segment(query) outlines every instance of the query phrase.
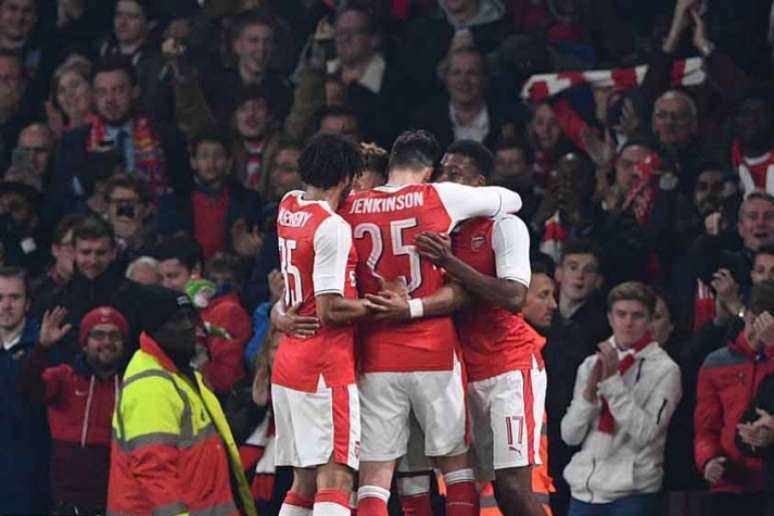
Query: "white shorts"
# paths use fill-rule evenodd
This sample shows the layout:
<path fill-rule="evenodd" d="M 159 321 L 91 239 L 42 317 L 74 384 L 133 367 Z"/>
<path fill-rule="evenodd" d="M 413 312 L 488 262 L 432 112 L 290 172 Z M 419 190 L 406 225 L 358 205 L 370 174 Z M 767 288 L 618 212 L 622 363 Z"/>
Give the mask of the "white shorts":
<path fill-rule="evenodd" d="M 468 447 L 465 440 L 466 420 L 466 405 L 460 363 L 455 357 L 453 369 L 449 371 L 433 371 L 366 373 L 358 381 L 362 410 L 362 440 L 361 459 L 365 461 L 386 461 L 395 460 L 406 454 L 409 437 L 409 419 L 412 411 L 420 428 L 424 433 L 424 454 L 430 457 L 459 455 L 466 452 Z"/>
<path fill-rule="evenodd" d="M 495 470 L 541 464 L 539 452 L 545 399 L 546 381 L 546 372 L 534 367 L 530 370 L 519 370 L 505 373 L 489 379 L 469 383 L 468 392 L 473 434 L 473 442 L 476 458 L 477 481 L 493 481 Z"/>
<path fill-rule="evenodd" d="M 272 384 L 272 398 L 276 437 L 276 450 L 275 461 L 277 466 L 290 466 L 303 468 L 323 465 L 331 461 L 357 469 L 359 464 L 360 432 L 360 409 L 357 389 L 354 384 L 343 387 L 327 387 L 321 379 L 316 393 L 310 393 Z"/>

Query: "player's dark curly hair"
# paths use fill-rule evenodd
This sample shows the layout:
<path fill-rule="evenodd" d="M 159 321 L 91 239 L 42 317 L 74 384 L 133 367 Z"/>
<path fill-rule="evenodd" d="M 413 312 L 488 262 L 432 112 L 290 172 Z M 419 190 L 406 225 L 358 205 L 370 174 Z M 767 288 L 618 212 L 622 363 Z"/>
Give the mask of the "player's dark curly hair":
<path fill-rule="evenodd" d="M 494 158 L 491 152 L 482 144 L 476 141 L 467 139 L 461 139 L 453 142 L 447 149 L 446 154 L 457 154 L 468 158 L 473 161 L 480 174 L 487 178 L 491 177 L 494 167 Z"/>
<path fill-rule="evenodd" d="M 362 155 L 357 145 L 347 138 L 333 134 L 320 133 L 311 138 L 299 157 L 299 167 L 302 181 L 308 185 L 323 189 L 329 189 L 336 186 L 345 178 L 354 178 L 362 172 L 364 164 Z"/>
<path fill-rule="evenodd" d="M 393 144 L 389 161 L 389 168 L 400 168 L 419 169 L 427 167 L 437 169 L 442 153 L 441 148 L 437 140 L 433 134 L 424 130 L 409 130 L 400 134 Z"/>

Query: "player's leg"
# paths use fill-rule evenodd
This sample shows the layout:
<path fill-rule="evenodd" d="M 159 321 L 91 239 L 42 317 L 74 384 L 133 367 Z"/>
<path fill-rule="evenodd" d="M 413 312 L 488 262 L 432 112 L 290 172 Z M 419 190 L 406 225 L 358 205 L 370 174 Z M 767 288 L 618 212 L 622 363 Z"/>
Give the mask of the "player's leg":
<path fill-rule="evenodd" d="M 544 511 L 533 493 L 532 486 L 532 464 L 539 464 L 539 443 L 543 411 L 542 407 L 543 399 L 542 395 L 535 397 L 532 371 L 527 370 L 506 373 L 486 381 L 491 382 L 489 394 L 491 400 L 490 421 L 493 437 L 493 465 L 495 472 L 495 497 L 501 510 L 506 514 L 516 514 L 528 516 L 544 515 Z"/>
<path fill-rule="evenodd" d="M 467 414 L 461 365 L 455 356 L 453 371 L 412 372 L 412 407 L 419 423 L 425 433 L 425 451 L 427 456 L 431 457 L 442 472 L 447 491 L 446 498 L 446 516 L 472 516 L 478 512 L 479 502 L 472 462 L 468 453 L 467 436 Z"/>
<path fill-rule="evenodd" d="M 404 386 L 406 373 L 365 373 L 358 381 L 358 389 L 360 393 L 362 434 L 357 511 L 359 516 L 387 516 L 387 506 L 396 460 L 406 453 L 408 438 L 408 421 L 410 405 Z"/>
<path fill-rule="evenodd" d="M 434 473 L 431 461 L 426 457 L 424 447 L 425 440 L 424 435 L 415 417 L 412 412 L 409 422 L 409 438 L 406 455 L 398 462 L 396 477 L 396 484 L 404 516 L 433 516 L 432 506 L 430 493 L 431 477 Z"/>
<path fill-rule="evenodd" d="M 276 466 L 294 466 L 294 476 L 291 488 L 286 495 L 280 510 L 280 516 L 311 516 L 314 501 L 316 472 L 313 468 L 302 468 L 295 441 L 292 410 L 295 401 L 303 397 L 297 391 L 276 385 L 272 385 L 273 416 L 275 425 L 275 441 L 276 451 L 275 458 Z"/>
<path fill-rule="evenodd" d="M 330 410 L 331 418 L 331 441 L 332 451 L 329 462 L 317 467 L 316 492 L 314 500 L 314 516 L 346 516 L 350 514 L 350 501 L 355 471 L 359 465 L 359 449 L 361 432 L 359 398 L 355 384 L 347 386 L 331 388 Z"/>

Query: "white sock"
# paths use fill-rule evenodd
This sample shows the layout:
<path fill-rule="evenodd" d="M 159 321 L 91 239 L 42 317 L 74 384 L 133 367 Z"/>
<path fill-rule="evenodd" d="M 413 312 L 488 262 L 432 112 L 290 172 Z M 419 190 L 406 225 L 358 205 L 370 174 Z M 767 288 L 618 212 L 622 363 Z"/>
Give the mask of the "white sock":
<path fill-rule="evenodd" d="M 365 498 L 371 497 L 380 499 L 386 503 L 388 502 L 390 495 L 390 491 L 386 489 L 376 486 L 370 485 L 366 485 L 362 486 L 358 489 L 358 494 L 357 496 L 358 502 Z"/>
<path fill-rule="evenodd" d="M 310 509 L 284 503 L 283 503 L 279 512 L 279 516 L 312 516 L 314 512 Z M 334 514 L 333 512 L 329 514 Z"/>
<path fill-rule="evenodd" d="M 430 492 L 430 480 L 429 475 L 424 474 L 422 475 L 416 475 L 401 477 L 397 478 L 397 485 L 398 491 L 401 496 L 419 496 Z"/>
<path fill-rule="evenodd" d="M 473 469 L 469 468 L 465 468 L 449 472 L 443 475 L 444 481 L 447 485 L 449 485 L 460 482 L 475 482 L 475 477 Z"/>
<path fill-rule="evenodd" d="M 339 504 L 331 502 L 315 502 L 313 512 L 308 513 L 314 516 L 348 516 L 352 513 L 349 507 L 345 507 Z"/>

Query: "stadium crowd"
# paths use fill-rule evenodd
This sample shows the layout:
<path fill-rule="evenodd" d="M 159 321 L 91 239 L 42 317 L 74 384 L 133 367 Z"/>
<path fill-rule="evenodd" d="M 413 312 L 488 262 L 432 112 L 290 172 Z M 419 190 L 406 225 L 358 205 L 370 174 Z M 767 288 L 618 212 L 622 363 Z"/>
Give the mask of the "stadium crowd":
<path fill-rule="evenodd" d="M 435 515 L 680 516 L 774 515 L 774 5 L 771 1 L 651 0 L 0 0 L 0 448 L 0 514 L 88 514 Z"/>

